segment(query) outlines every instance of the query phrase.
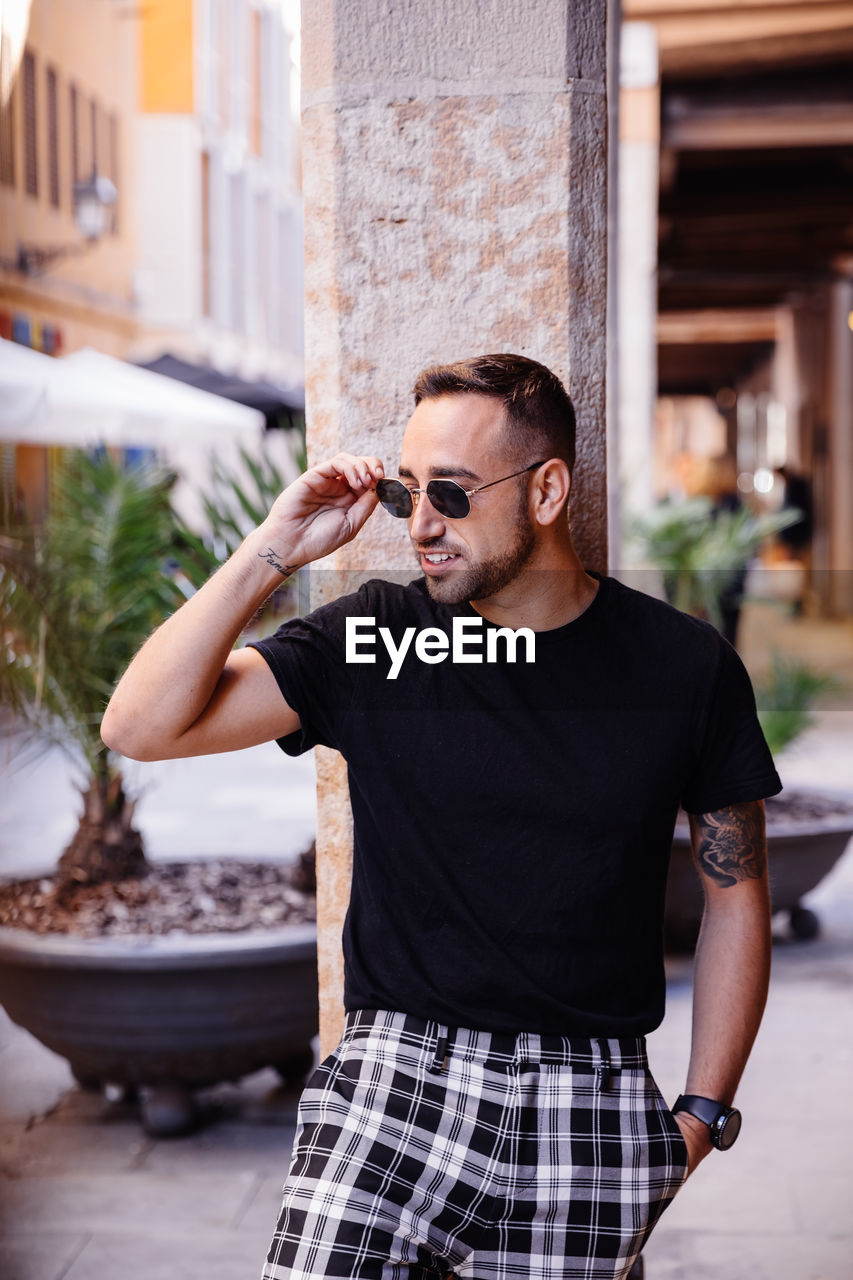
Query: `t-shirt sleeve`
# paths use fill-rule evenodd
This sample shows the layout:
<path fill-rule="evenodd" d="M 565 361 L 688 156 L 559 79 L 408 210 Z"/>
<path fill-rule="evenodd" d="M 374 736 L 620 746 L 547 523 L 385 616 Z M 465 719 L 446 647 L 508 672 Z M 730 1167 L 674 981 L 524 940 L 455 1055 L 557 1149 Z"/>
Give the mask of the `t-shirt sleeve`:
<path fill-rule="evenodd" d="M 297 756 L 319 744 L 336 748 L 338 744 L 341 724 L 349 709 L 353 691 L 352 667 L 345 662 L 345 625 L 348 614 L 368 611 L 359 605 L 358 597 L 349 596 L 323 606 L 307 616 L 286 622 L 272 636 L 250 643 L 264 658 L 272 670 L 285 701 L 300 717 L 300 729 L 276 741 L 288 755 Z"/>
<path fill-rule="evenodd" d="M 754 694 L 748 673 L 735 649 L 726 640 L 720 639 L 719 661 L 699 735 L 697 764 L 682 794 L 682 807 L 689 813 L 706 813 L 737 803 L 764 798 L 781 792 L 782 785 L 758 719 Z"/>

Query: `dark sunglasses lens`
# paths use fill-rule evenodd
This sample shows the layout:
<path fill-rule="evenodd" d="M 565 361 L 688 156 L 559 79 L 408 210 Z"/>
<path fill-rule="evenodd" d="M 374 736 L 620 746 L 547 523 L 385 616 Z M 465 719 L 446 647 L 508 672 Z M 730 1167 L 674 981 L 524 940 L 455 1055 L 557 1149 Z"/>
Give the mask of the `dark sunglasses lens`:
<path fill-rule="evenodd" d="M 413 499 L 408 489 L 400 480 L 388 479 L 382 479 L 377 483 L 376 490 L 381 506 L 393 516 L 401 518 L 408 518 L 413 512 Z"/>
<path fill-rule="evenodd" d="M 466 517 L 471 511 L 469 498 L 461 486 L 454 481 L 448 480 L 435 480 L 428 483 L 426 492 L 435 510 L 441 515 L 450 519 L 460 519 Z"/>

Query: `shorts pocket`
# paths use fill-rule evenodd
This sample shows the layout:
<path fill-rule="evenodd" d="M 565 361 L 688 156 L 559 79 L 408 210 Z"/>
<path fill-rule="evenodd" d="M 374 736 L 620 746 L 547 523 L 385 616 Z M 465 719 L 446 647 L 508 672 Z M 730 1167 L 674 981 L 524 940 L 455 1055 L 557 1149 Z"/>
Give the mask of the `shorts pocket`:
<path fill-rule="evenodd" d="M 670 1173 L 673 1183 L 673 1193 L 681 1187 L 687 1179 L 689 1171 L 689 1156 L 686 1141 L 677 1120 L 668 1106 L 655 1080 L 650 1073 L 648 1077 L 652 1100 L 660 1119 L 666 1138 L 669 1153 Z"/>
<path fill-rule="evenodd" d="M 686 1142 L 681 1129 L 675 1117 L 669 1108 L 665 1106 L 664 1118 L 668 1125 L 674 1145 L 674 1158 L 676 1162 L 676 1168 L 680 1164 L 683 1168 L 681 1179 L 681 1185 L 687 1179 L 689 1168 L 689 1155 Z"/>

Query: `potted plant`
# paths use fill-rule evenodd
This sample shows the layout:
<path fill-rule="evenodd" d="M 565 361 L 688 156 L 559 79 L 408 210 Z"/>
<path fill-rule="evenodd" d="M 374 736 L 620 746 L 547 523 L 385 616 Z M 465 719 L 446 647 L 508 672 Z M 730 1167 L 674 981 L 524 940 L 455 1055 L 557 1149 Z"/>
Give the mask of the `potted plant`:
<path fill-rule="evenodd" d="M 8 924 L 0 928 L 0 999 L 12 1018 L 70 1061 L 74 1074 L 84 1085 L 115 1083 L 139 1089 L 145 1123 L 157 1132 L 185 1130 L 195 1118 L 191 1089 L 272 1065 L 289 1078 L 303 1075 L 313 1059 L 310 1043 L 317 1029 L 316 927 L 309 921 L 247 932 L 149 932 L 103 937 L 79 936 L 87 897 L 111 898 L 127 914 L 155 879 L 134 820 L 135 799 L 126 794 L 119 761 L 100 741 L 99 718 L 115 683 L 140 644 L 211 571 L 214 561 L 201 540 L 177 520 L 169 499 L 173 478 L 150 465 L 128 466 L 100 450 L 94 457 L 72 450 L 57 476 L 45 522 L 6 524 L 0 543 L 0 598 L 4 619 L 0 701 L 12 711 L 16 743 L 58 744 L 68 755 L 81 779 L 82 811 L 78 827 L 49 882 L 12 884 L 0 891 Z M 221 886 L 206 884 L 205 895 L 212 907 Z M 281 883 L 298 894 L 299 886 L 289 871 Z M 239 875 L 230 863 L 224 874 Z"/>
<path fill-rule="evenodd" d="M 846 800 L 812 791 L 786 791 L 765 801 L 773 911 L 787 913 L 793 938 L 804 942 L 818 937 L 821 923 L 813 910 L 802 905 L 801 899 L 823 879 L 843 853 L 853 833 L 853 804 Z M 759 717 L 773 755 L 791 743 L 813 722 L 812 705 L 817 696 L 840 689 L 835 676 L 823 674 L 805 664 L 773 652 L 770 673 L 755 686 Z M 702 892 L 693 867 L 687 819 L 681 816 L 676 828 L 667 886 L 665 925 L 668 944 L 672 950 L 690 949 L 695 943 L 702 917 Z"/>
<path fill-rule="evenodd" d="M 799 513 L 792 511 L 756 514 L 742 505 L 721 506 L 705 496 L 694 496 L 682 502 L 662 501 L 643 519 L 635 518 L 628 522 L 629 537 L 646 562 L 660 570 L 667 600 L 682 611 L 707 618 L 720 630 L 727 597 L 738 584 L 749 562 L 766 539 L 797 520 Z"/>
<path fill-rule="evenodd" d="M 765 539 L 800 518 L 795 510 L 756 516 L 744 508 L 715 510 L 708 498 L 696 497 L 682 503 L 663 502 L 645 519 L 632 521 L 631 535 L 644 560 L 661 570 L 667 599 L 677 607 L 708 619 L 721 630 L 723 602 L 732 603 L 731 589 Z M 787 911 L 793 936 L 801 941 L 815 938 L 820 928 L 816 913 L 801 905 L 801 898 L 821 881 L 843 852 L 853 832 L 853 805 L 842 799 L 813 792 L 784 792 L 766 801 L 766 822 L 771 871 L 771 892 L 774 911 Z M 810 707 L 819 695 L 839 688 L 836 679 L 774 652 L 769 677 L 755 686 L 759 715 L 771 751 L 776 755 L 812 722 Z M 665 929 L 668 946 L 675 950 L 690 949 L 696 942 L 704 905 L 700 883 L 693 867 L 687 818 L 681 814 L 675 832 L 667 886 Z"/>

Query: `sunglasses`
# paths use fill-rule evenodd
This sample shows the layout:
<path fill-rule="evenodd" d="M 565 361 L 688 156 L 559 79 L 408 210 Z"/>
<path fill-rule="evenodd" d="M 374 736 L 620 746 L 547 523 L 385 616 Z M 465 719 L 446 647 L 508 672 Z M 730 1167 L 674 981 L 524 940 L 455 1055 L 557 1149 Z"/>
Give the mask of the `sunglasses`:
<path fill-rule="evenodd" d="M 525 468 L 492 482 L 467 490 L 455 481 L 446 479 L 432 479 L 424 489 L 410 488 L 399 479 L 381 479 L 375 487 L 381 505 L 393 516 L 400 518 L 409 518 L 413 513 L 416 502 L 420 495 L 425 493 L 435 511 L 442 517 L 455 520 L 467 517 L 471 511 L 470 497 L 506 480 L 532 471 L 544 463 L 537 462 Z"/>

